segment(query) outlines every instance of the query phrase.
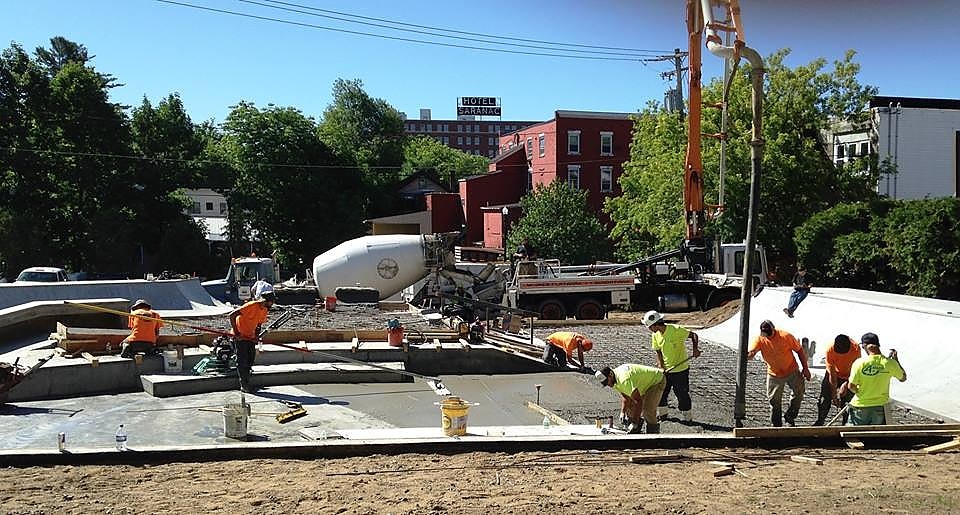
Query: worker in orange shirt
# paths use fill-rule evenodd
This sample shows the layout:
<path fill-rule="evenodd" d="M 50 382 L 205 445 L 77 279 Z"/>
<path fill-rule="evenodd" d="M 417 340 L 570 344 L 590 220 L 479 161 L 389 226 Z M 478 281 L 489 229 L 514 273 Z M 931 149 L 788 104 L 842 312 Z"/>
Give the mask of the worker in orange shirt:
<path fill-rule="evenodd" d="M 131 330 L 131 334 L 121 342 L 121 351 L 120 356 L 124 358 L 130 358 L 139 353 L 151 355 L 159 353 L 156 346 L 160 331 L 163 324 L 158 313 L 152 310 L 152 306 L 145 299 L 138 299 L 133 303 L 128 321 L 128 326 Z"/>
<path fill-rule="evenodd" d="M 776 329 L 772 321 L 764 320 L 760 325 L 760 334 L 750 344 L 747 355 L 747 359 L 753 359 L 759 351 L 768 368 L 766 386 L 768 400 L 771 406 L 771 424 L 775 427 L 780 427 L 784 419 L 789 426 L 793 426 L 798 415 L 805 388 L 805 380 L 810 380 L 811 375 L 806 354 L 797 338 L 785 330 Z M 790 402 L 786 413 L 782 414 L 782 397 L 785 386 L 789 386 L 791 390 Z M 798 367 L 794 354 L 796 354 L 802 368 Z"/>
<path fill-rule="evenodd" d="M 590 339 L 579 333 L 562 331 L 553 333 L 544 340 L 546 344 L 542 358 L 545 363 L 552 364 L 562 368 L 566 367 L 568 361 L 581 369 L 585 369 L 584 356 L 584 352 L 592 349 L 593 343 Z M 572 356 L 575 350 L 577 354 L 577 360 Z"/>
<path fill-rule="evenodd" d="M 269 310 L 273 305 L 275 300 L 275 292 L 264 292 L 259 299 L 249 301 L 229 314 L 234 340 L 234 345 L 237 361 L 237 368 L 240 379 L 241 390 L 245 392 L 256 391 L 250 382 L 253 364 L 255 360 L 256 350 L 256 343 L 262 324 L 268 320 Z"/>
<path fill-rule="evenodd" d="M 849 379 L 852 365 L 861 355 L 860 347 L 848 336 L 844 334 L 838 334 L 833 343 L 826 351 L 826 367 L 824 376 L 821 382 L 821 389 L 818 402 L 818 416 L 813 425 L 818 426 L 823 425 L 832 405 L 841 407 L 850 402 L 855 394 L 849 390 L 847 383 Z M 842 424 L 846 424 L 848 415 L 845 410 L 842 416 Z"/>

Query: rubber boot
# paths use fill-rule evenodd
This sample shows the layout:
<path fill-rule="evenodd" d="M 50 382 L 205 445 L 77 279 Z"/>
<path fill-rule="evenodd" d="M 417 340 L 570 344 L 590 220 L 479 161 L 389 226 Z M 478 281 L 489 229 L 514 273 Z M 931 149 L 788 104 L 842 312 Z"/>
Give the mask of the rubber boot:
<path fill-rule="evenodd" d="M 646 433 L 649 434 L 656 434 L 660 433 L 660 424 L 648 424 L 647 426 Z"/>

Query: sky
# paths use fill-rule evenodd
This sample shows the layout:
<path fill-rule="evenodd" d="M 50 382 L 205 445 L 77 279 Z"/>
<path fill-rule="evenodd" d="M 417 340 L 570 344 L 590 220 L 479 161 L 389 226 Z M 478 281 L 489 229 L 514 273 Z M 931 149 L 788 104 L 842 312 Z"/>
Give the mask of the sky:
<path fill-rule="evenodd" d="M 548 120 L 556 110 L 635 112 L 652 100 L 661 101 L 671 83 L 660 76 L 673 65 L 663 61 L 645 61 L 688 47 L 684 0 L 550 0 L 541 2 L 380 0 L 168 0 L 182 5 L 155 0 L 4 0 L 0 26 L 4 48 L 16 42 L 30 51 L 59 35 L 86 46 L 98 71 L 111 74 L 123 85 L 110 91 L 112 101 L 137 106 L 145 96 L 155 103 L 173 92 L 179 93 L 193 121 L 222 121 L 238 101 L 294 107 L 319 119 L 330 102 L 335 79 L 360 79 L 369 95 L 381 98 L 413 119 L 421 108 L 431 108 L 433 119 L 455 119 L 457 96 L 499 96 L 505 120 Z M 856 50 L 861 83 L 878 87 L 881 95 L 959 99 L 960 47 L 960 0 L 740 0 L 747 45 L 766 56 L 782 48 L 792 49 L 786 64 L 794 67 L 818 58 L 840 60 L 848 49 Z M 722 75 L 722 60 L 704 51 L 703 81 Z M 368 36 L 344 31 L 437 42 L 455 47 Z M 447 38 L 380 27 L 371 24 L 452 35 Z M 472 41 L 465 38 L 501 41 L 509 46 Z M 461 47 L 501 48 L 510 52 L 494 52 Z M 328 16 L 365 22 L 361 24 L 332 19 Z M 564 48 L 534 41 L 565 44 Z"/>

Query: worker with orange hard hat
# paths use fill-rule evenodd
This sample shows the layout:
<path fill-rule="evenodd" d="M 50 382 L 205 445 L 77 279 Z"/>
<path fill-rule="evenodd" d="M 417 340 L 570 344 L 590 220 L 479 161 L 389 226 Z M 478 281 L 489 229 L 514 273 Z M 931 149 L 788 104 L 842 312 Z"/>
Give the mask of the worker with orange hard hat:
<path fill-rule="evenodd" d="M 572 332 L 562 331 L 553 333 L 545 339 L 546 343 L 542 360 L 549 364 L 554 364 L 559 367 L 566 367 L 568 361 L 581 369 L 585 368 L 584 357 L 584 352 L 593 349 L 593 341 L 580 333 Z M 577 354 L 577 358 L 572 357 L 575 351 Z"/>

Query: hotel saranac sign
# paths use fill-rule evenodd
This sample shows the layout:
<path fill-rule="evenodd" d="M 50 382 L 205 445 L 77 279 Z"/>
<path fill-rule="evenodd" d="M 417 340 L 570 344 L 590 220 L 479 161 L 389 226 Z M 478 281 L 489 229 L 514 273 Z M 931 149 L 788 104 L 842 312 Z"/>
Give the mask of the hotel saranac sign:
<path fill-rule="evenodd" d="M 488 116 L 501 116 L 501 108 L 498 97 L 458 97 L 457 116 L 467 115 Z"/>

